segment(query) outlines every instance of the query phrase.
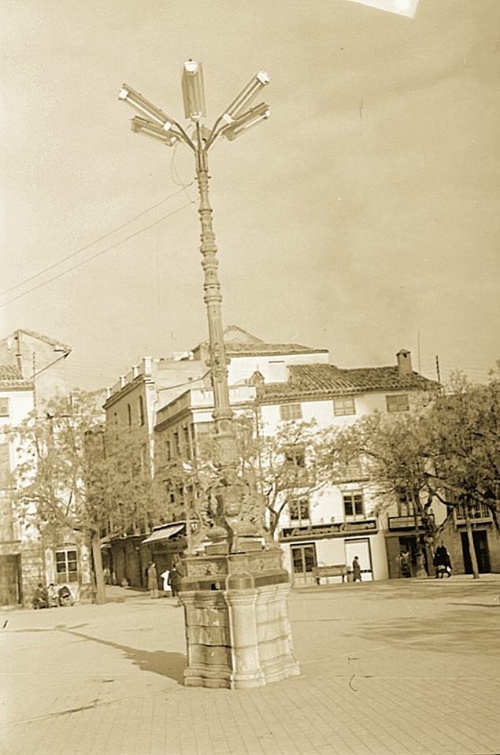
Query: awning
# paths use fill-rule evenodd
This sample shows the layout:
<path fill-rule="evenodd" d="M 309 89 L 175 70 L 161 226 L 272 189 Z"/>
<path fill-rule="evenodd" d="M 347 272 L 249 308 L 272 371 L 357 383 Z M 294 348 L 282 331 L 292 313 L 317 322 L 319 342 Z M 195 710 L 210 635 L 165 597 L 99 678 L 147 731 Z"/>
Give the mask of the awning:
<path fill-rule="evenodd" d="M 142 541 L 142 544 L 148 544 L 153 542 L 157 542 L 161 540 L 169 539 L 179 533 L 185 528 L 185 523 L 174 523 L 176 524 L 166 525 L 160 528 L 155 529 L 152 534 Z"/>

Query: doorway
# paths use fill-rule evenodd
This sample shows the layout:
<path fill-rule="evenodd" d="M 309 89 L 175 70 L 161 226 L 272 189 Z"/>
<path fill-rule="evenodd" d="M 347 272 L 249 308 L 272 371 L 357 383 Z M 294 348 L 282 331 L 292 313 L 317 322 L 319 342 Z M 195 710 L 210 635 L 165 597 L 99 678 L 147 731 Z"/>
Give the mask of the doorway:
<path fill-rule="evenodd" d="M 294 584 L 300 585 L 309 583 L 313 581 L 312 574 L 312 570 L 317 564 L 317 560 L 316 547 L 314 543 L 295 545 L 291 546 L 291 554 L 293 573 L 293 578 Z"/>
<path fill-rule="evenodd" d="M 17 605 L 21 603 L 22 599 L 20 584 L 20 555 L 7 555 L 5 556 L 0 556 L 0 605 Z"/>
<path fill-rule="evenodd" d="M 487 534 L 487 530 L 473 530 L 472 533 L 475 553 L 477 561 L 479 573 L 488 573 L 491 569 Z M 464 564 L 464 572 L 467 574 L 472 574 L 472 566 L 469 547 L 469 543 L 466 530 L 461 533 L 462 548 Z"/>
<path fill-rule="evenodd" d="M 348 567 L 351 567 L 355 556 L 358 556 L 359 561 L 361 568 L 361 575 L 362 581 L 373 581 L 373 576 L 372 561 L 371 556 L 370 543 L 368 539 L 355 539 L 351 540 L 345 540 L 345 545 L 346 563 Z"/>

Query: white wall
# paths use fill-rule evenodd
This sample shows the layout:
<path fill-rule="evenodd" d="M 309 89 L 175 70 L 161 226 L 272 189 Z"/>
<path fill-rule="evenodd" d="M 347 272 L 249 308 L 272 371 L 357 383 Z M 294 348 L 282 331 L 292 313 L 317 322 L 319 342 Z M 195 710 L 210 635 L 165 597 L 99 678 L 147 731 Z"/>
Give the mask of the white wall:
<path fill-rule="evenodd" d="M 229 384 L 234 385 L 242 381 L 247 380 L 258 370 L 263 376 L 266 382 L 286 382 L 288 379 L 288 371 L 285 366 L 289 365 L 327 363 L 329 362 L 329 353 L 322 353 L 281 355 L 249 356 L 232 356 L 229 366 Z"/>
<path fill-rule="evenodd" d="M 34 408 L 33 390 L 1 391 L 1 398 L 7 398 L 9 402 L 9 417 L 4 417 L 0 418 L 0 442 L 4 443 L 9 441 L 10 470 L 12 471 L 19 462 L 20 457 L 17 451 L 17 442 L 14 440 L 9 440 L 6 433 L 8 428 L 17 426 L 25 419 Z"/>

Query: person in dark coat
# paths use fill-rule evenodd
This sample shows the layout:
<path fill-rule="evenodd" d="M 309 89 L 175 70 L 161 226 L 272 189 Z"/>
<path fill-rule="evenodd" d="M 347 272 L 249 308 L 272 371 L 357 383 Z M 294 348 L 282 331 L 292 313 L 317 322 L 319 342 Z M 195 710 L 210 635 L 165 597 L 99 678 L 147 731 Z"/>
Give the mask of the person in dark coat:
<path fill-rule="evenodd" d="M 436 569 L 436 578 L 443 578 L 445 575 L 450 577 L 452 568 L 450 555 L 447 549 L 442 542 L 437 548 L 434 557 L 433 563 Z"/>
<path fill-rule="evenodd" d="M 361 582 L 362 581 L 361 572 L 361 567 L 359 561 L 359 557 L 355 556 L 353 561 L 352 564 L 352 568 L 353 582 L 359 581 Z"/>
<path fill-rule="evenodd" d="M 170 587 L 172 593 L 172 597 L 176 597 L 178 595 L 179 587 L 180 576 L 177 570 L 177 568 L 175 564 L 170 571 L 168 578 L 168 584 Z"/>
<path fill-rule="evenodd" d="M 150 562 L 147 571 L 147 586 L 150 593 L 151 598 L 158 598 L 159 595 L 157 571 L 154 562 Z"/>
<path fill-rule="evenodd" d="M 47 608 L 49 604 L 48 598 L 48 594 L 47 590 L 42 583 L 38 583 L 37 587 L 34 593 L 32 601 L 32 605 L 34 609 L 40 609 Z"/>

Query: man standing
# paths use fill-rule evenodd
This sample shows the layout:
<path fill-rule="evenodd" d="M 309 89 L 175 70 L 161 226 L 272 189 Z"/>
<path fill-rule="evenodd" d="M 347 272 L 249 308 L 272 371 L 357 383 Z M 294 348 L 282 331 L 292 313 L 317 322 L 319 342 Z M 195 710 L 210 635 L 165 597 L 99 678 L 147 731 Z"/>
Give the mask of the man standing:
<path fill-rule="evenodd" d="M 406 547 L 402 549 L 398 558 L 399 570 L 400 577 L 407 578 L 411 578 L 412 574 L 411 569 L 410 559 L 410 555 Z"/>
<path fill-rule="evenodd" d="M 147 585 L 150 592 L 150 598 L 158 598 L 159 593 L 158 586 L 158 580 L 156 567 L 153 561 L 151 561 L 148 567 L 147 572 Z"/>
<path fill-rule="evenodd" d="M 361 582 L 362 581 L 361 572 L 361 567 L 359 561 L 359 557 L 355 555 L 352 565 L 353 582 L 359 581 Z"/>

